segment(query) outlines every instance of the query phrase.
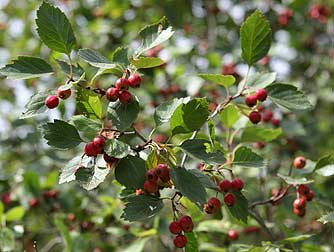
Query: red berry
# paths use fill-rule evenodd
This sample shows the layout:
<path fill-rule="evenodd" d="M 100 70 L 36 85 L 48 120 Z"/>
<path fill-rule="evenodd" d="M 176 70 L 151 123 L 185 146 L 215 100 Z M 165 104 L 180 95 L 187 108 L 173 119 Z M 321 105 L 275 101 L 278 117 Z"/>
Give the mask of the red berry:
<path fill-rule="evenodd" d="M 233 190 L 238 191 L 242 190 L 244 186 L 243 180 L 239 178 L 236 178 L 232 180 L 231 185 Z"/>
<path fill-rule="evenodd" d="M 104 153 L 103 155 L 103 159 L 104 159 L 106 163 L 113 163 L 117 161 L 118 159 L 114 157 L 107 155 L 109 154 Z"/>
<path fill-rule="evenodd" d="M 237 231 L 233 230 L 229 230 L 228 235 L 228 239 L 231 240 L 237 240 L 238 239 L 238 235 Z"/>
<path fill-rule="evenodd" d="M 143 193 L 145 192 L 141 189 L 136 189 L 135 193 L 136 195 L 137 196 L 145 194 Z"/>
<path fill-rule="evenodd" d="M 230 181 L 225 179 L 226 180 L 222 180 L 219 184 L 219 187 L 221 191 L 226 192 L 232 189 L 232 185 Z"/>
<path fill-rule="evenodd" d="M 185 246 L 187 242 L 187 238 L 184 235 L 180 234 L 178 235 L 174 238 L 173 242 L 175 246 L 175 247 L 180 248 L 186 247 Z"/>
<path fill-rule="evenodd" d="M 30 199 L 28 203 L 30 208 L 32 208 L 38 205 L 39 204 L 39 200 L 35 198 L 31 198 L 33 199 Z"/>
<path fill-rule="evenodd" d="M 261 88 L 257 90 L 255 94 L 257 99 L 257 100 L 262 102 L 266 100 L 267 96 L 267 93 L 265 89 Z"/>
<path fill-rule="evenodd" d="M 261 115 L 260 113 L 256 111 L 252 111 L 249 115 L 249 118 L 252 123 L 255 124 L 259 123 L 261 120 Z"/>
<path fill-rule="evenodd" d="M 300 169 L 304 168 L 306 164 L 306 160 L 305 157 L 301 156 L 299 156 L 295 158 L 293 162 L 293 166 L 298 169 Z"/>
<path fill-rule="evenodd" d="M 184 232 L 191 232 L 193 229 L 194 225 L 192 221 L 192 218 L 189 216 L 185 215 L 185 216 L 180 217 L 178 221 L 181 227 Z"/>
<path fill-rule="evenodd" d="M 97 156 L 100 152 L 100 151 L 99 147 L 94 144 L 93 142 L 90 142 L 86 144 L 85 147 L 84 151 L 87 156 Z"/>
<path fill-rule="evenodd" d="M 281 120 L 277 118 L 272 118 L 271 121 L 272 125 L 276 127 L 279 127 L 281 123 Z"/>
<path fill-rule="evenodd" d="M 301 197 L 296 199 L 295 199 L 293 203 L 293 207 L 298 209 L 305 208 L 306 206 L 306 199 L 305 197 Z"/>
<path fill-rule="evenodd" d="M 227 193 L 224 197 L 224 201 L 227 206 L 233 206 L 236 202 L 236 197 L 231 193 Z"/>
<path fill-rule="evenodd" d="M 148 192 L 149 193 L 156 193 L 158 190 L 158 186 L 157 182 L 153 182 L 153 181 L 146 180 L 144 183 L 144 190 Z"/>
<path fill-rule="evenodd" d="M 294 214 L 300 217 L 301 217 L 305 216 L 306 212 L 306 208 L 297 209 L 299 208 L 293 208 L 293 210 Z"/>
<path fill-rule="evenodd" d="M 118 79 L 117 79 L 115 83 L 115 87 L 120 91 L 123 91 L 128 89 L 129 83 L 127 79 L 123 77 Z"/>
<path fill-rule="evenodd" d="M 129 76 L 128 80 L 129 86 L 131 86 L 133 88 L 138 88 L 140 86 L 141 82 L 141 78 L 140 76 L 136 74 L 133 74 Z"/>
<path fill-rule="evenodd" d="M 9 205 L 11 202 L 11 196 L 10 192 L 4 192 L 1 199 L 2 201 L 5 205 Z"/>
<path fill-rule="evenodd" d="M 71 95 L 71 89 L 63 90 L 62 90 L 59 88 L 58 87 L 57 93 L 58 97 L 65 100 L 66 99 L 70 97 Z"/>
<path fill-rule="evenodd" d="M 255 233 L 260 231 L 260 228 L 256 226 L 248 226 L 250 227 L 245 227 L 243 231 L 244 235 L 245 234 Z"/>
<path fill-rule="evenodd" d="M 204 211 L 208 214 L 215 214 L 221 207 L 221 203 L 219 199 L 215 197 L 211 197 L 204 206 Z"/>
<path fill-rule="evenodd" d="M 93 139 L 93 143 L 101 150 L 99 151 L 103 150 L 106 144 L 105 138 L 102 136 L 98 136 Z"/>
<path fill-rule="evenodd" d="M 306 194 L 305 195 L 307 201 L 312 201 L 312 200 L 314 196 L 314 192 L 311 190 Z"/>
<path fill-rule="evenodd" d="M 122 104 L 126 104 L 131 102 L 132 97 L 131 93 L 125 90 L 126 91 L 121 92 L 119 95 L 119 100 Z"/>
<path fill-rule="evenodd" d="M 58 97 L 54 95 L 51 95 L 47 97 L 45 101 L 45 105 L 50 109 L 52 109 L 58 106 L 59 102 L 59 98 Z"/>
<path fill-rule="evenodd" d="M 158 164 L 156 167 L 156 173 L 159 177 L 161 180 L 162 181 L 166 183 L 167 182 L 170 180 L 169 169 L 167 165 L 168 164 Z"/>
<path fill-rule="evenodd" d="M 179 223 L 180 222 L 174 221 L 170 223 L 169 228 L 170 232 L 173 234 L 180 234 L 182 232 L 182 228 Z"/>
<path fill-rule="evenodd" d="M 264 107 L 263 105 L 259 105 L 257 108 L 258 112 L 263 112 L 265 108 Z"/>
<path fill-rule="evenodd" d="M 252 107 L 256 105 L 257 101 L 257 96 L 255 95 L 246 95 L 245 98 L 245 102 L 248 107 Z"/>
<path fill-rule="evenodd" d="M 119 95 L 119 90 L 117 88 L 113 87 L 112 87 L 108 89 L 107 88 L 106 94 L 106 98 L 110 101 L 116 101 L 118 99 Z"/>
<path fill-rule="evenodd" d="M 310 187 L 306 184 L 302 184 L 298 186 L 297 191 L 299 194 L 304 195 L 308 194 L 310 191 Z"/>
<path fill-rule="evenodd" d="M 156 169 L 151 169 L 147 171 L 146 174 L 146 178 L 148 181 L 155 182 L 158 180 L 158 176 L 155 170 Z"/>
<path fill-rule="evenodd" d="M 71 222 L 73 222 L 76 218 L 74 213 L 69 213 L 67 217 L 67 219 Z"/>
<path fill-rule="evenodd" d="M 50 198 L 56 198 L 57 196 L 57 191 L 53 189 L 51 190 L 50 190 L 43 192 L 43 197 L 47 199 Z"/>
<path fill-rule="evenodd" d="M 258 142 L 257 142 L 254 144 L 255 148 L 259 149 L 263 149 L 266 145 L 265 142 L 260 141 Z"/>
<path fill-rule="evenodd" d="M 272 119 L 273 115 L 273 112 L 270 110 L 266 110 L 263 115 L 262 120 L 264 122 L 268 122 Z"/>

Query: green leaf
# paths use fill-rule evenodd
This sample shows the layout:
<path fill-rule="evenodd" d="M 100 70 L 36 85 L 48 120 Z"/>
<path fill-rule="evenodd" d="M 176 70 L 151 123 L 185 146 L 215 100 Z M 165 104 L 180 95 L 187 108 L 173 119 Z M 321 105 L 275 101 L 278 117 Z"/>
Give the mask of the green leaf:
<path fill-rule="evenodd" d="M 135 66 L 137 69 L 148 68 L 153 68 L 161 65 L 165 63 L 162 59 L 158 58 L 148 57 L 141 57 L 137 59 L 130 59 L 131 64 Z"/>
<path fill-rule="evenodd" d="M 131 151 L 131 147 L 127 144 L 123 142 L 116 139 L 110 139 L 112 140 L 108 140 L 105 148 L 105 152 L 110 156 L 120 159 L 125 157 L 129 155 Z"/>
<path fill-rule="evenodd" d="M 178 190 L 191 201 L 194 203 L 202 210 L 205 203 L 206 203 L 206 199 L 207 195 L 204 187 L 198 177 L 194 175 L 194 174 L 183 168 L 174 168 L 172 169 L 171 170 L 171 178 L 177 190 Z"/>
<path fill-rule="evenodd" d="M 18 58 L 11 63 L 0 69 L 0 74 L 4 75 L 5 76 L 9 79 L 17 80 L 22 79 L 27 79 L 40 77 L 46 75 L 52 74 L 53 72 L 52 68 L 51 67 L 47 62 L 40 58 L 27 56 L 18 56 Z"/>
<path fill-rule="evenodd" d="M 250 76 L 247 81 L 248 88 L 252 91 L 254 91 L 260 88 L 264 88 L 273 83 L 276 79 L 277 73 L 273 72 L 265 73 L 259 72 L 261 73 L 256 73 Z M 241 82 L 241 83 L 242 84 L 244 81 Z"/>
<path fill-rule="evenodd" d="M 158 164 L 158 154 L 156 150 L 157 149 L 153 149 L 149 154 L 147 157 L 146 161 L 145 162 L 146 168 L 147 170 L 155 168 Z"/>
<path fill-rule="evenodd" d="M 128 188 L 136 189 L 143 188 L 143 185 L 146 179 L 146 174 L 145 161 L 142 159 L 138 157 L 132 156 L 128 156 L 122 159 L 121 159 L 115 169 L 115 177 L 118 182 Z"/>
<path fill-rule="evenodd" d="M 127 67 L 129 64 L 128 53 L 128 49 L 125 47 L 119 47 L 113 52 L 112 56 L 113 62 L 114 62 L 123 66 L 123 67 Z"/>
<path fill-rule="evenodd" d="M 169 122 L 174 112 L 179 105 L 187 101 L 189 99 L 185 98 L 175 98 L 173 99 L 168 101 L 161 104 L 157 107 L 156 107 L 154 115 L 155 122 L 157 126 L 161 125 L 161 124 Z"/>
<path fill-rule="evenodd" d="M 76 170 L 81 166 L 82 166 L 86 167 L 90 159 L 89 157 L 85 156 L 82 159 L 82 155 L 79 155 L 70 160 L 64 167 L 61 172 L 59 178 L 59 184 L 64 184 L 62 183 L 70 182 L 76 179 L 75 174 Z"/>
<path fill-rule="evenodd" d="M 186 170 L 196 176 L 200 181 L 201 183 L 204 187 L 216 190 L 218 190 L 218 188 L 217 184 L 214 183 L 212 179 L 211 179 L 201 171 L 197 169 L 188 169 L 190 170 Z"/>
<path fill-rule="evenodd" d="M 121 216 L 124 220 L 133 221 L 142 221 L 151 218 L 157 214 L 163 207 L 164 206 L 163 201 L 158 198 L 154 196 L 148 195 L 139 195 L 141 196 L 132 197 L 128 198 L 127 202 L 125 203 L 125 207 Z"/>
<path fill-rule="evenodd" d="M 89 118 L 94 119 L 101 119 L 102 117 L 102 105 L 99 96 L 91 91 L 84 88 L 77 88 L 76 105 L 78 112 L 84 115 Z"/>
<path fill-rule="evenodd" d="M 2 202 L 1 200 L 0 202 L 0 223 L 4 223 L 2 221 L 4 211 L 4 207 L 5 208 L 3 203 Z"/>
<path fill-rule="evenodd" d="M 64 223 L 60 216 L 58 216 L 58 215 L 54 217 L 54 221 L 55 225 L 59 231 L 64 241 L 65 249 L 64 251 L 66 252 L 70 252 L 73 251 L 73 239 L 72 239 L 68 229 Z"/>
<path fill-rule="evenodd" d="M 334 211 L 333 211 L 331 212 L 330 212 L 326 214 L 321 216 L 318 220 L 320 222 L 324 224 L 326 224 L 330 222 L 332 222 L 333 224 L 334 220 Z"/>
<path fill-rule="evenodd" d="M 47 111 L 48 108 L 46 107 L 45 103 L 45 99 L 50 95 L 52 91 L 50 90 L 46 90 L 48 91 L 39 92 L 35 94 L 30 97 L 28 103 L 25 105 L 26 111 L 21 114 L 20 119 L 24 119 L 29 118 L 34 116 L 39 115 Z"/>
<path fill-rule="evenodd" d="M 138 99 L 134 96 L 133 95 L 132 100 L 129 104 L 122 104 L 119 100 L 115 102 L 110 102 L 108 108 L 108 119 L 111 120 L 113 127 L 114 128 L 118 130 L 123 131 L 130 127 L 134 122 L 137 118 L 138 114 L 140 110 Z"/>
<path fill-rule="evenodd" d="M 81 66 L 78 64 L 77 66 L 73 65 L 72 64 L 72 69 L 73 79 L 76 80 L 80 79 L 81 76 L 85 73 Z M 56 61 L 60 67 L 62 71 L 68 75 L 70 75 L 70 66 L 67 62 L 60 60 L 56 60 Z"/>
<path fill-rule="evenodd" d="M 187 243 L 185 248 L 185 252 L 198 252 L 199 250 L 199 244 L 194 232 L 190 232 L 183 234 L 185 235 L 187 239 Z"/>
<path fill-rule="evenodd" d="M 262 13 L 257 9 L 253 14 L 250 15 L 242 25 L 240 30 L 240 34 L 242 54 L 242 58 L 246 61 L 249 66 L 253 64 L 265 56 L 268 52 L 270 47 L 271 41 L 272 32 L 269 23 L 265 18 Z"/>
<path fill-rule="evenodd" d="M 231 75 L 213 74 L 198 74 L 198 76 L 205 80 L 221 85 L 225 87 L 226 88 L 228 88 L 234 84 L 236 80 L 235 81 L 235 77 Z"/>
<path fill-rule="evenodd" d="M 288 244 L 300 242 L 308 239 L 314 235 L 299 235 L 297 236 L 289 237 L 283 240 L 279 241 L 279 243 Z"/>
<path fill-rule="evenodd" d="M 332 165 L 327 165 L 317 170 L 316 171 L 317 174 L 324 176 L 330 176 L 334 175 L 334 164 L 330 164 Z"/>
<path fill-rule="evenodd" d="M 308 180 L 305 178 L 294 178 L 290 176 L 280 175 L 282 174 L 277 174 L 277 176 L 281 178 L 288 184 L 294 185 L 305 184 L 309 184 L 313 182 L 313 180 Z"/>
<path fill-rule="evenodd" d="M 5 252 L 9 252 L 14 250 L 15 246 L 15 240 L 14 233 L 9 229 L 5 227 L 2 227 L 0 230 L 0 251 Z"/>
<path fill-rule="evenodd" d="M 295 86 L 288 84 L 280 83 L 276 83 L 266 87 L 266 90 L 268 94 L 268 96 L 273 102 L 290 110 L 305 110 L 310 109 L 313 107 L 303 92 L 299 90 Z"/>
<path fill-rule="evenodd" d="M 235 107 L 234 105 L 230 104 L 219 113 L 219 117 L 221 121 L 225 127 L 232 128 L 233 125 L 237 122 L 240 117 L 240 113 L 239 112 Z"/>
<path fill-rule="evenodd" d="M 16 206 L 18 207 L 14 207 L 10 209 L 6 212 L 6 221 L 10 222 L 11 221 L 17 221 L 21 219 L 23 218 L 21 217 L 23 217 L 25 213 L 25 209 L 21 206 Z"/>
<path fill-rule="evenodd" d="M 210 147 L 210 142 L 202 139 L 188 139 L 181 144 L 180 147 L 183 151 L 193 158 L 197 159 L 206 164 L 213 165 L 219 165 L 223 164 L 226 160 L 224 157 L 223 153 L 219 151 L 215 152 L 209 152 L 207 148 L 209 145 Z"/>
<path fill-rule="evenodd" d="M 262 168 L 265 166 L 263 158 L 251 150 L 251 149 L 244 146 L 241 146 L 235 150 L 234 154 L 233 165 L 234 165 L 246 168 Z"/>
<path fill-rule="evenodd" d="M 142 29 L 139 33 L 139 34 L 143 39 L 142 45 L 138 49 L 134 55 L 138 56 L 142 54 L 150 49 L 155 47 L 161 44 L 169 39 L 174 33 L 174 31 L 172 31 L 172 27 L 170 26 L 166 17 L 163 17 L 157 22 L 153 24 L 147 26 Z"/>
<path fill-rule="evenodd" d="M 81 167 L 75 171 L 75 180 L 78 181 L 80 182 L 78 183 L 87 183 L 91 181 L 94 175 L 94 166 L 90 166 L 92 167 Z"/>
<path fill-rule="evenodd" d="M 55 7 L 51 5 L 44 0 L 37 12 L 37 17 L 36 21 L 37 27 L 37 31 L 42 41 L 51 49 L 62 53 L 69 54 L 75 46 L 76 40 L 70 23 L 65 15 L 60 9 Z"/>
<path fill-rule="evenodd" d="M 78 55 L 79 57 L 91 65 L 98 68 L 103 68 L 105 69 L 114 68 L 118 65 L 114 63 L 113 63 L 108 59 L 98 52 L 92 49 L 86 48 L 79 50 Z"/>
<path fill-rule="evenodd" d="M 321 168 L 330 164 L 334 164 L 334 161 L 333 154 L 330 154 L 326 155 L 320 158 L 317 162 L 315 168 L 315 170 L 317 170 Z"/>
<path fill-rule="evenodd" d="M 43 125 L 42 126 L 42 132 L 44 137 L 47 141 L 47 144 L 54 147 L 62 149 L 70 149 L 75 147 L 84 141 L 81 139 L 79 134 L 76 128 L 72 125 L 64 121 L 55 119 L 53 123 L 47 123 Z"/>
<path fill-rule="evenodd" d="M 254 127 L 246 127 L 243 132 L 241 137 L 241 141 L 244 142 L 256 142 L 260 141 L 269 142 L 277 138 L 282 134 L 282 130 L 280 128 L 274 129 L 270 129 Z"/>
<path fill-rule="evenodd" d="M 70 89 L 76 84 L 84 80 L 85 78 L 85 73 L 83 73 L 76 81 L 72 81 L 63 85 L 59 86 L 58 90 L 64 90 L 62 91 Z"/>
<path fill-rule="evenodd" d="M 226 206 L 226 207 L 234 218 L 243 222 L 247 224 L 248 210 L 248 201 L 241 192 L 233 192 L 233 193 L 236 197 L 236 204 L 230 207 Z"/>
<path fill-rule="evenodd" d="M 208 103 L 206 98 L 196 98 L 189 101 L 188 103 L 179 105 L 174 112 L 170 120 L 170 127 L 173 134 L 183 133 L 187 133 L 192 132 L 200 128 L 206 121 L 209 115 Z"/>
<path fill-rule="evenodd" d="M 103 126 L 100 120 L 92 119 L 88 118 L 83 115 L 76 115 L 72 117 L 70 123 L 74 125 L 75 127 L 84 138 L 88 141 L 92 140 L 93 138 L 97 136 L 98 132 L 100 131 Z"/>
<path fill-rule="evenodd" d="M 122 252 L 142 252 L 145 246 L 145 245 L 147 242 L 151 237 L 148 237 L 144 238 L 138 239 L 132 242 L 131 243 L 126 249 L 122 250 Z"/>
<path fill-rule="evenodd" d="M 107 169 L 102 169 L 98 167 L 98 166 L 94 164 L 93 171 L 93 175 L 92 177 L 88 177 L 88 181 L 80 181 L 80 186 L 87 190 L 92 190 L 94 189 L 104 181 L 109 173 L 110 173 L 111 169 L 105 168 Z"/>

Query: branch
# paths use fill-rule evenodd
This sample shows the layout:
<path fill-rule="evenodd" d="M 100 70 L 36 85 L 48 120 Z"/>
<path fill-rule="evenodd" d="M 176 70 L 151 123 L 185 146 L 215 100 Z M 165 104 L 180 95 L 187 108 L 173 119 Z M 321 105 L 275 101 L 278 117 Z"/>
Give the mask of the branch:
<path fill-rule="evenodd" d="M 255 212 L 254 211 L 249 209 L 248 211 L 251 217 L 255 219 L 259 224 L 267 233 L 269 236 L 271 241 L 275 241 L 276 240 L 274 235 L 271 230 L 267 227 L 264 221 L 261 216 L 260 216 Z"/>

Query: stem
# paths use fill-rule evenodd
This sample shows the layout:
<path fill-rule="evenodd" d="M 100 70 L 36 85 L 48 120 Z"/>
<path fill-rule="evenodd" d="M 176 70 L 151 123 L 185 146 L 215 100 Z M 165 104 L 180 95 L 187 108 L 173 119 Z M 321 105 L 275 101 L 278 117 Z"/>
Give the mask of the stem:
<path fill-rule="evenodd" d="M 142 141 L 147 142 L 149 141 L 142 135 L 133 127 L 133 129 L 135 133 Z"/>
<path fill-rule="evenodd" d="M 264 221 L 257 213 L 252 210 L 249 209 L 248 211 L 251 217 L 255 219 L 263 229 L 267 232 L 269 236 L 271 241 L 272 241 L 276 240 L 273 233 L 272 232 L 266 225 Z"/>
<path fill-rule="evenodd" d="M 69 61 L 69 69 L 70 67 L 69 79 L 73 79 L 73 73 L 72 60 L 70 54 L 67 54 Z"/>
<path fill-rule="evenodd" d="M 181 161 L 180 167 L 184 167 L 187 157 L 187 155 L 188 154 L 184 153 Z M 189 140 L 193 140 L 196 136 L 198 132 L 198 130 L 196 130 L 196 132 L 195 130 Z"/>

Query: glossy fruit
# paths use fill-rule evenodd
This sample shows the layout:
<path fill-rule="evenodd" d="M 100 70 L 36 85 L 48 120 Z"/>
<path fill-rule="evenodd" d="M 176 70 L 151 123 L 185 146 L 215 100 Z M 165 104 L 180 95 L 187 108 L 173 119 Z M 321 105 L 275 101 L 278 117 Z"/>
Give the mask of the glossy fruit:
<path fill-rule="evenodd" d="M 120 91 L 123 91 L 128 89 L 129 83 L 127 79 L 123 77 L 118 79 L 117 79 L 115 83 L 115 87 Z"/>
<path fill-rule="evenodd" d="M 103 155 L 103 159 L 104 159 L 106 163 L 113 163 L 117 161 L 118 159 L 114 157 L 107 155 L 109 154 L 104 153 Z"/>
<path fill-rule="evenodd" d="M 226 192 L 227 192 L 232 189 L 232 185 L 230 181 L 225 179 L 226 180 L 222 180 L 219 184 L 219 187 L 221 191 Z"/>
<path fill-rule="evenodd" d="M 102 136 L 98 136 L 93 139 L 93 143 L 98 147 L 100 151 L 104 149 L 106 144 L 105 138 Z"/>
<path fill-rule="evenodd" d="M 293 201 L 293 207 L 298 209 L 305 208 L 306 206 L 306 199 L 305 197 L 301 197 L 296 199 Z"/>
<path fill-rule="evenodd" d="M 262 120 L 263 122 L 267 122 L 271 121 L 271 120 L 273 116 L 273 112 L 271 110 L 267 110 L 263 113 Z"/>
<path fill-rule="evenodd" d="M 156 173 L 163 182 L 168 182 L 170 179 L 170 172 L 168 166 L 165 164 L 158 164 L 156 167 Z"/>
<path fill-rule="evenodd" d="M 301 156 L 299 156 L 295 158 L 293 162 L 293 166 L 298 169 L 300 169 L 304 168 L 306 164 L 306 160 L 305 157 Z"/>
<path fill-rule="evenodd" d="M 255 94 L 257 99 L 258 100 L 262 102 L 266 100 L 267 96 L 267 93 L 265 89 L 261 88 L 257 90 Z"/>
<path fill-rule="evenodd" d="M 261 115 L 260 113 L 256 111 L 252 111 L 249 115 L 249 118 L 252 123 L 255 124 L 259 123 L 261 120 Z"/>
<path fill-rule="evenodd" d="M 186 215 L 181 217 L 180 217 L 178 221 L 181 227 L 184 232 L 191 232 L 193 229 L 194 225 L 191 217 Z"/>
<path fill-rule="evenodd" d="M 233 190 L 238 191 L 242 190 L 244 186 L 244 184 L 243 180 L 239 178 L 236 178 L 232 180 L 231 185 Z"/>
<path fill-rule="evenodd" d="M 215 197 L 211 197 L 204 206 L 204 211 L 208 214 L 215 214 L 221 207 L 221 203 L 219 199 Z"/>
<path fill-rule="evenodd" d="M 87 156 L 97 156 L 100 152 L 100 148 L 93 143 L 94 142 L 90 142 L 86 144 L 85 147 L 84 151 Z"/>
<path fill-rule="evenodd" d="M 276 127 L 279 127 L 281 123 L 281 120 L 277 118 L 272 118 L 271 121 L 272 125 Z"/>
<path fill-rule="evenodd" d="M 131 102 L 132 97 L 131 93 L 127 91 L 124 91 L 120 93 L 119 96 L 119 100 L 122 104 L 126 104 Z"/>
<path fill-rule="evenodd" d="M 257 101 L 257 96 L 255 95 L 246 95 L 245 98 L 245 102 L 248 107 L 254 107 L 256 105 Z"/>
<path fill-rule="evenodd" d="M 297 209 L 299 208 L 293 208 L 293 210 L 294 214 L 300 217 L 301 217 L 305 216 L 306 212 L 306 208 Z"/>
<path fill-rule="evenodd" d="M 227 193 L 224 197 L 224 201 L 227 206 L 233 206 L 236 202 L 236 197 L 231 193 Z"/>
<path fill-rule="evenodd" d="M 110 101 L 116 101 L 119 97 L 119 90 L 117 88 L 113 87 L 109 88 L 108 88 L 106 92 L 106 98 Z"/>
<path fill-rule="evenodd" d="M 182 228 L 179 223 L 180 222 L 174 221 L 170 223 L 169 227 L 169 231 L 173 234 L 180 234 L 182 232 Z"/>
<path fill-rule="evenodd" d="M 52 109 L 58 106 L 59 102 L 59 98 L 58 97 L 54 95 L 51 95 L 47 97 L 45 101 L 45 105 L 50 109 Z"/>
<path fill-rule="evenodd" d="M 311 190 L 306 194 L 305 195 L 307 201 L 312 201 L 312 200 L 314 196 L 314 192 Z"/>
<path fill-rule="evenodd" d="M 180 234 L 181 235 L 177 235 L 173 240 L 173 244 L 174 242 L 175 247 L 180 248 L 181 248 L 185 247 L 187 242 L 187 238 L 184 235 Z"/>
<path fill-rule="evenodd" d="M 228 239 L 231 240 L 237 240 L 239 236 L 238 237 L 238 232 L 234 230 L 229 230 L 228 235 Z"/>
<path fill-rule="evenodd" d="M 137 88 L 140 87 L 141 82 L 141 78 L 140 76 L 136 74 L 133 74 L 129 76 L 128 80 L 129 86 L 133 88 Z"/>
<path fill-rule="evenodd" d="M 71 89 L 63 90 L 62 90 L 59 88 L 58 87 L 57 94 L 60 99 L 64 99 L 64 100 L 70 97 L 71 95 Z"/>
<path fill-rule="evenodd" d="M 305 195 L 309 193 L 310 191 L 310 187 L 306 184 L 302 184 L 297 187 L 297 192 L 302 195 Z"/>
<path fill-rule="evenodd" d="M 151 169 L 147 171 L 146 174 L 146 179 L 149 181 L 156 182 L 158 180 L 158 176 L 155 170 L 156 169 Z"/>
<path fill-rule="evenodd" d="M 146 180 L 144 183 L 144 190 L 148 192 L 149 193 L 156 193 L 158 190 L 158 186 L 157 182 L 153 182 L 153 181 Z"/>

